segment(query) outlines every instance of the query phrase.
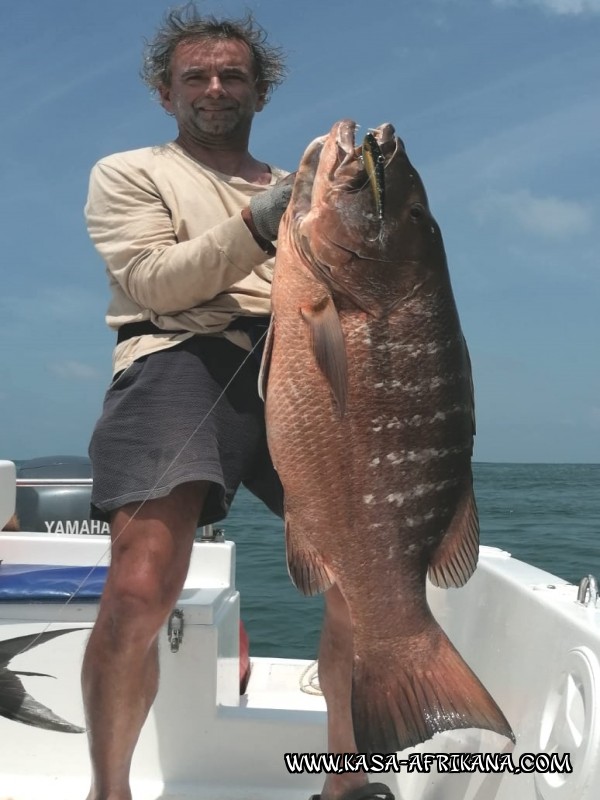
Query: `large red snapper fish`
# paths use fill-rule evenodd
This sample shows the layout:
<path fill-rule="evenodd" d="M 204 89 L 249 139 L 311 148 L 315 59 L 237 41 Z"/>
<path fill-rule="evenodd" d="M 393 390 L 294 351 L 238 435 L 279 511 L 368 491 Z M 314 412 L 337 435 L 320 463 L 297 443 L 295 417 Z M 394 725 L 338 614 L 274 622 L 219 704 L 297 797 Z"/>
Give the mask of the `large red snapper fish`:
<path fill-rule="evenodd" d="M 272 295 L 272 319 L 263 364 L 262 393 L 265 399 L 269 448 L 285 492 L 285 520 L 288 568 L 295 587 L 308 596 L 337 585 L 348 605 L 353 629 L 352 715 L 356 742 L 359 752 L 395 752 L 423 741 L 443 730 L 470 727 L 490 729 L 515 739 L 501 710 L 437 624 L 426 601 L 426 575 L 436 586 L 461 587 L 476 569 L 480 531 L 473 489 L 471 462 L 475 424 L 470 362 L 453 296 L 440 229 L 430 213 L 424 187 L 392 125 L 385 124 L 367 134 L 361 147 L 355 147 L 355 122 L 343 120 L 309 146 L 300 163 L 290 204 L 280 226 Z"/>

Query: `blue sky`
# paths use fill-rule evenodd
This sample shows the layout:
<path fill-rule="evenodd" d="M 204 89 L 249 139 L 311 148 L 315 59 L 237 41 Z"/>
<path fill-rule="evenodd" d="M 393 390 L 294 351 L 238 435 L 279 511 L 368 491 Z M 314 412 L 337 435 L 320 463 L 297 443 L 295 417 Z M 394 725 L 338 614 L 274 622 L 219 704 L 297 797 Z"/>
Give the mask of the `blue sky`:
<path fill-rule="evenodd" d="M 458 307 L 473 361 L 478 429 L 474 459 L 481 461 L 600 462 L 600 101 L 600 0 L 348 0 L 328 3 L 311 0 L 204 3 L 208 12 L 239 15 L 247 5 L 288 55 L 289 77 L 255 121 L 251 150 L 256 157 L 294 170 L 307 143 L 344 116 L 356 119 L 364 129 L 388 120 L 394 124 L 427 187 L 431 207 L 442 228 Z M 90 168 L 104 154 L 163 142 L 175 137 L 174 125 L 138 78 L 143 38 L 151 36 L 168 5 L 157 0 L 20 0 L 0 3 L 0 28 L 5 32 L 0 61 L 4 82 L 3 114 L 0 118 L 0 241 L 2 286 L 0 293 L 0 457 L 25 458 L 53 454 L 84 454 L 110 374 L 113 337 L 103 321 L 108 297 L 103 265 L 88 239 L 82 213 Z"/>

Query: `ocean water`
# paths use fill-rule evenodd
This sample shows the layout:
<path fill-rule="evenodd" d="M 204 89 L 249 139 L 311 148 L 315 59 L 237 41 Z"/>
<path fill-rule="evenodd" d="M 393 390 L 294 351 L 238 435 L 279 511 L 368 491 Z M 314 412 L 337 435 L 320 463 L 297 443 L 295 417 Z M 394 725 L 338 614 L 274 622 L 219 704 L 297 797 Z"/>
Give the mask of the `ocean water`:
<path fill-rule="evenodd" d="M 500 547 L 519 559 L 529 562 L 573 583 L 591 572 L 600 580 L 600 464 L 501 464 L 475 463 L 474 468 L 475 491 L 479 510 L 482 544 Z M 251 654 L 285 657 L 316 658 L 323 605 L 322 598 L 304 598 L 292 585 L 287 572 L 282 522 L 249 493 L 241 489 L 228 516 L 222 525 L 228 538 L 236 542 L 237 570 L 237 586 L 241 595 L 242 618 L 249 635 Z"/>

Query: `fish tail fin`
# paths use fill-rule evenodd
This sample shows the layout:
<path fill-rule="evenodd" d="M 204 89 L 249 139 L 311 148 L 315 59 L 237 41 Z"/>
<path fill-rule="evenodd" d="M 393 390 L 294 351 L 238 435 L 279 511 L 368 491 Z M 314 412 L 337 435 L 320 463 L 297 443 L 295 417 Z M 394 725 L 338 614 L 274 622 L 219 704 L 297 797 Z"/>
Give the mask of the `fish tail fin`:
<path fill-rule="evenodd" d="M 390 656 L 370 652 L 363 657 L 355 655 L 352 686 L 352 710 L 355 738 L 358 751 L 368 753 L 385 753 L 396 752 L 428 740 L 436 733 L 458 728 L 480 728 L 500 733 L 515 742 L 515 737 L 510 725 L 494 700 L 436 623 L 425 651 L 421 647 L 404 649 L 396 660 Z"/>

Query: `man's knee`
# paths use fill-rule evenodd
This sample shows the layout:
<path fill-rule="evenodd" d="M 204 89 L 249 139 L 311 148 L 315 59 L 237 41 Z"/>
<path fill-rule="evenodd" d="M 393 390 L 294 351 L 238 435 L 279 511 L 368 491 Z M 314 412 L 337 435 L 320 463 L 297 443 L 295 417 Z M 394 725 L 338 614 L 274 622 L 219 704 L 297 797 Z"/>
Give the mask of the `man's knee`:
<path fill-rule="evenodd" d="M 138 515 L 133 507 L 124 507 L 113 514 L 111 524 L 112 543 L 111 564 L 102 601 L 102 613 L 110 617 L 115 630 L 125 628 L 132 632 L 137 628 L 143 631 L 159 628 L 177 600 L 186 577 L 196 529 L 197 515 L 173 502 L 174 496 L 150 501 Z M 174 491 L 173 495 L 190 495 L 190 486 L 185 490 Z"/>
<path fill-rule="evenodd" d="M 108 621 L 111 636 L 116 638 L 141 639 L 150 639 L 158 633 L 169 613 L 177 601 L 185 576 L 175 580 L 166 578 L 153 568 L 148 569 L 143 564 L 132 569 L 111 567 L 101 602 L 101 616 Z"/>

